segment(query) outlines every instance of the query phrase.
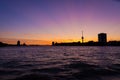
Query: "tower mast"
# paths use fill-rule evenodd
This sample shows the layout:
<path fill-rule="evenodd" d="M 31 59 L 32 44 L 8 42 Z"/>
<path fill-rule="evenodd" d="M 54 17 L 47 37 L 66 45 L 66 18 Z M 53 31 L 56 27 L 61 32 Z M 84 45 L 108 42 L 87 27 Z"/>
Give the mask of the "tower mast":
<path fill-rule="evenodd" d="M 82 35 L 81 40 L 82 38 L 82 42 L 83 44 L 84 40 L 83 32 L 82 30 Z"/>

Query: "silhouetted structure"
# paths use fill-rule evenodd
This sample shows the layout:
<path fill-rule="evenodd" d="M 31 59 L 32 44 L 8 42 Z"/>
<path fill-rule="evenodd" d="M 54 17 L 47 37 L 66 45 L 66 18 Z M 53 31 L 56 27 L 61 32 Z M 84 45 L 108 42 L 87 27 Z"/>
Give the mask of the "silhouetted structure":
<path fill-rule="evenodd" d="M 57 43 L 57 42 L 53 44 L 52 42 L 52 46 L 78 46 L 83 44 L 79 42 L 81 41 L 77 42 L 69 42 L 61 43 Z"/>
<path fill-rule="evenodd" d="M 8 46 L 8 44 L 6 43 L 0 42 L 0 47 Z"/>
<path fill-rule="evenodd" d="M 55 42 L 57 43 L 52 42 L 52 45 L 55 46 L 120 46 L 120 41 L 111 41 L 107 42 L 107 34 L 105 33 L 99 33 L 98 36 L 98 42 L 91 41 L 85 42 L 83 44 L 83 38 L 84 40 L 83 33 L 82 31 L 82 38 L 81 36 L 82 40 L 82 43 L 78 41 L 79 42 L 66 42 L 68 43 L 64 42 L 60 43 Z"/>
<path fill-rule="evenodd" d="M 54 41 L 53 43 L 52 41 L 52 45 L 55 45 Z"/>
<path fill-rule="evenodd" d="M 106 43 L 107 41 L 107 34 L 105 33 L 102 33 L 98 34 L 98 42 L 101 43 Z"/>
<path fill-rule="evenodd" d="M 82 30 L 82 35 L 81 40 L 82 38 L 82 43 L 84 43 L 84 39 L 83 32 Z"/>
<path fill-rule="evenodd" d="M 23 43 L 23 46 L 27 46 L 26 43 Z"/>
<path fill-rule="evenodd" d="M 104 46 L 107 45 L 107 34 L 105 33 L 99 33 L 98 36 L 98 43 L 100 46 Z"/>
<path fill-rule="evenodd" d="M 108 46 L 120 46 L 120 41 L 109 41 L 108 44 Z"/>
<path fill-rule="evenodd" d="M 17 44 L 17 46 L 20 46 L 20 41 L 18 39 Z"/>

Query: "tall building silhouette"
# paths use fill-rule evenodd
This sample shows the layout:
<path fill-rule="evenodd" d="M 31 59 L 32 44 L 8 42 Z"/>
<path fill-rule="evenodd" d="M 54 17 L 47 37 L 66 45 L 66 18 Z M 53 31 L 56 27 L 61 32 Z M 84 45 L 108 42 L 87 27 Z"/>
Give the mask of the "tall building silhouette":
<path fill-rule="evenodd" d="M 107 34 L 105 33 L 99 33 L 98 36 L 98 42 L 101 43 L 107 43 Z"/>

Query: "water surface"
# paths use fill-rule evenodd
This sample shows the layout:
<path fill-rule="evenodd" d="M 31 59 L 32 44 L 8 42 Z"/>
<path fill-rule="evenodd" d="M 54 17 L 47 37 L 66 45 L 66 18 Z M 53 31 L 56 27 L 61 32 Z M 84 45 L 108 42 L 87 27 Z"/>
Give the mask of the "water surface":
<path fill-rule="evenodd" d="M 120 47 L 108 47 L 110 46 L 104 47 L 100 47 L 74 46 L 35 46 L 33 47 L 31 46 L 27 47 L 4 47 L 0 48 L 0 80 L 120 80 Z"/>

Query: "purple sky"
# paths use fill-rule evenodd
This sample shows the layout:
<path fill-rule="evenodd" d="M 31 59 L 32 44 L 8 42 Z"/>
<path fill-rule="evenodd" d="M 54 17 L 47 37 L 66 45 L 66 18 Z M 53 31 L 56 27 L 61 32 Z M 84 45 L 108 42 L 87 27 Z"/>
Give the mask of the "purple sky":
<path fill-rule="evenodd" d="M 84 33 L 85 41 L 92 40 L 97 41 L 97 34 L 103 32 L 107 33 L 108 35 L 108 40 L 120 40 L 120 0 L 0 0 L 0 41 L 6 41 L 10 39 L 23 39 L 52 41 L 77 41 L 81 40 L 81 32 L 83 29 Z M 42 44 L 42 42 L 40 43 L 38 44 Z"/>

